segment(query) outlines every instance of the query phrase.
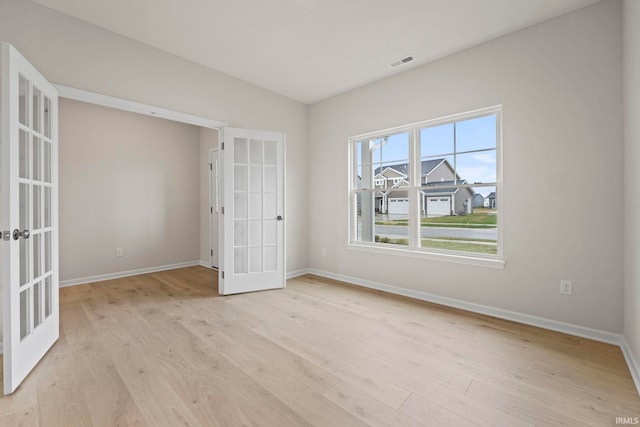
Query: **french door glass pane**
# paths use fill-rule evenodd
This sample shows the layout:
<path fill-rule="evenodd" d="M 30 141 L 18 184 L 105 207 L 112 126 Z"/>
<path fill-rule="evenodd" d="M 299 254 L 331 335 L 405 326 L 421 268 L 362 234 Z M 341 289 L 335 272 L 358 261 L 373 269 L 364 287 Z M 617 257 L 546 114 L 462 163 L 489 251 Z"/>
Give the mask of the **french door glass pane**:
<path fill-rule="evenodd" d="M 277 241 L 277 220 L 263 220 L 264 234 L 264 244 L 269 245 L 275 245 Z"/>
<path fill-rule="evenodd" d="M 36 234 L 32 236 L 33 240 L 33 278 L 35 279 L 40 277 L 41 273 L 41 234 Z"/>
<path fill-rule="evenodd" d="M 247 218 L 247 193 L 234 193 L 234 218 Z"/>
<path fill-rule="evenodd" d="M 249 193 L 249 218 L 254 219 L 258 219 L 262 218 L 262 213 L 263 209 L 262 202 L 262 193 Z"/>
<path fill-rule="evenodd" d="M 19 242 L 20 256 L 20 286 L 22 286 L 29 282 L 29 269 L 28 265 L 30 257 L 29 246 L 29 240 L 20 238 Z"/>
<path fill-rule="evenodd" d="M 248 164 L 247 144 L 247 140 L 243 138 L 234 138 L 234 162 L 237 164 Z"/>
<path fill-rule="evenodd" d="M 29 85 L 27 79 L 20 75 L 19 78 L 19 123 L 28 126 L 28 115 L 29 108 L 28 87 Z"/>
<path fill-rule="evenodd" d="M 52 311 L 53 304 L 52 299 L 53 295 L 52 294 L 52 289 L 51 276 L 47 276 L 45 280 L 45 287 L 44 302 L 45 314 L 45 318 L 47 318 L 51 315 Z"/>
<path fill-rule="evenodd" d="M 265 219 L 275 219 L 277 214 L 277 195 L 274 193 L 265 193 L 263 196 L 264 200 L 263 211 L 263 215 Z"/>
<path fill-rule="evenodd" d="M 44 181 L 48 183 L 51 183 L 51 143 L 47 142 L 44 142 Z"/>
<path fill-rule="evenodd" d="M 249 247 L 250 253 L 249 259 L 250 261 L 250 266 L 249 273 L 260 273 L 263 271 L 262 264 L 262 247 Z"/>
<path fill-rule="evenodd" d="M 23 339 L 27 336 L 30 330 L 30 318 L 29 301 L 30 287 L 21 292 L 20 293 L 20 338 Z"/>
<path fill-rule="evenodd" d="M 277 145 L 275 141 L 264 141 L 264 164 L 274 166 L 277 164 Z"/>
<path fill-rule="evenodd" d="M 249 221 L 249 246 L 258 246 L 262 245 L 262 221 L 260 220 Z"/>
<path fill-rule="evenodd" d="M 37 282 L 33 287 L 33 307 L 34 329 L 41 324 L 42 320 L 41 299 L 42 301 L 42 282 Z"/>
<path fill-rule="evenodd" d="M 44 187 L 44 227 L 51 227 L 51 187 Z"/>
<path fill-rule="evenodd" d="M 247 221 L 243 220 L 234 220 L 234 246 L 246 246 L 248 243 L 248 238 Z"/>
<path fill-rule="evenodd" d="M 19 226 L 20 230 L 26 230 L 30 228 L 29 223 L 29 205 L 30 207 L 29 198 L 29 184 L 19 183 L 19 204 L 20 202 L 19 211 Z"/>
<path fill-rule="evenodd" d="M 47 138 L 51 138 L 51 111 L 52 105 L 51 101 L 48 97 L 44 97 L 44 134 Z"/>
<path fill-rule="evenodd" d="M 32 171 L 33 179 L 40 182 L 42 176 L 41 173 L 41 157 L 42 143 L 40 138 L 33 136 L 33 147 L 32 156 L 33 167 Z"/>
<path fill-rule="evenodd" d="M 277 267 L 277 246 L 266 246 L 263 248 L 264 252 L 264 271 L 276 271 Z"/>
<path fill-rule="evenodd" d="M 262 192 L 262 166 L 251 166 L 250 168 L 249 187 L 249 191 L 256 192 Z"/>
<path fill-rule="evenodd" d="M 265 167 L 264 172 L 264 192 L 276 192 L 277 186 L 276 187 L 277 181 L 277 169 L 274 167 Z"/>
<path fill-rule="evenodd" d="M 234 274 L 244 274 L 248 272 L 248 247 L 242 247 L 240 248 L 234 248 Z"/>
<path fill-rule="evenodd" d="M 250 150 L 250 163 L 254 165 L 262 165 L 263 161 L 262 162 L 263 152 L 263 145 L 262 141 L 258 140 L 250 140 L 249 148 Z"/>
<path fill-rule="evenodd" d="M 40 185 L 33 185 L 33 231 L 42 228 L 41 200 L 41 196 L 42 188 Z"/>
<path fill-rule="evenodd" d="M 19 177 L 28 179 L 30 177 L 29 174 L 29 134 L 20 128 L 19 133 Z"/>
<path fill-rule="evenodd" d="M 44 260 L 45 266 L 44 270 L 45 274 L 51 272 L 52 268 L 52 252 L 51 254 L 52 246 L 51 241 L 52 241 L 51 237 L 52 233 L 49 231 L 44 234 Z"/>
<path fill-rule="evenodd" d="M 248 179 L 248 170 L 247 166 L 243 165 L 234 165 L 234 191 L 246 191 L 248 187 L 247 181 Z"/>
<path fill-rule="evenodd" d="M 33 99 L 32 104 L 33 108 L 32 125 L 32 129 L 38 132 L 42 131 L 41 130 L 41 104 L 42 96 L 40 91 L 37 87 L 33 86 L 32 92 Z"/>

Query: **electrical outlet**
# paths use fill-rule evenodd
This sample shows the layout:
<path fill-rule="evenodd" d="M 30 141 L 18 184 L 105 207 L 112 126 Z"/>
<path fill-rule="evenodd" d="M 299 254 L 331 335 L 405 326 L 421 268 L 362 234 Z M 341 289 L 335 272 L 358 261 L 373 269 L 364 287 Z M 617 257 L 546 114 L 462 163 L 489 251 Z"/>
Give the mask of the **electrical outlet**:
<path fill-rule="evenodd" d="M 327 255 L 327 251 L 326 248 L 322 248 L 321 250 L 321 254 L 323 257 Z"/>
<path fill-rule="evenodd" d="M 117 248 L 116 251 L 116 256 L 119 257 L 123 257 L 123 248 Z"/>
<path fill-rule="evenodd" d="M 572 295 L 572 282 L 568 280 L 561 280 L 560 283 L 560 294 L 565 295 Z"/>

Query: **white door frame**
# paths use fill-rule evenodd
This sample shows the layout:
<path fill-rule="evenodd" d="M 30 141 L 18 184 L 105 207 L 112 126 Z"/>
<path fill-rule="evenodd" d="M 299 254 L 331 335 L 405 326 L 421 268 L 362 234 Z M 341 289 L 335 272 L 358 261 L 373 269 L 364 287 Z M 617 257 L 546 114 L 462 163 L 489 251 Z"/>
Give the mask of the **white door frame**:
<path fill-rule="evenodd" d="M 220 236 L 218 226 L 220 222 L 219 212 L 220 206 L 220 183 L 221 179 L 220 174 L 219 148 L 213 148 L 209 150 L 209 162 L 210 166 L 209 183 L 209 204 L 210 208 L 209 223 L 209 234 L 210 262 L 210 267 L 216 270 L 219 270 L 220 264 Z M 217 215 L 218 220 L 216 225 L 214 223 L 214 214 Z M 217 239 L 213 239 L 213 231 L 216 229 Z M 215 163 L 213 157 L 215 152 L 218 156 L 217 160 Z M 214 252 L 217 252 L 217 259 L 214 260 Z"/>

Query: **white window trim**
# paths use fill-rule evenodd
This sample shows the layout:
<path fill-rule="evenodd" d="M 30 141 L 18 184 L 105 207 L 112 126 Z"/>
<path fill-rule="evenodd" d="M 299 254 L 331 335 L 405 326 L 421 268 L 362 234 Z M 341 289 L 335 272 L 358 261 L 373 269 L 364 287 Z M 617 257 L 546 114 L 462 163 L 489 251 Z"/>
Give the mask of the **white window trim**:
<path fill-rule="evenodd" d="M 354 136 L 348 139 L 348 176 L 349 182 L 347 196 L 349 214 L 347 248 L 350 249 L 388 255 L 394 255 L 477 266 L 503 269 L 506 262 L 503 249 L 504 243 L 504 218 L 503 175 L 502 113 L 502 104 L 471 111 L 377 131 Z M 371 139 L 382 136 L 404 132 L 409 132 L 410 153 L 409 155 L 410 175 L 420 181 L 419 172 L 415 165 L 415 160 L 418 153 L 418 144 L 413 142 L 419 129 L 427 127 L 470 119 L 491 114 L 496 114 L 496 182 L 495 187 L 496 199 L 501 200 L 497 207 L 497 255 L 476 254 L 469 252 L 450 251 L 438 249 L 416 247 L 415 242 L 419 235 L 419 210 L 410 205 L 409 230 L 409 239 L 410 247 L 373 242 L 356 241 L 357 217 L 356 210 L 355 185 L 351 182 L 355 172 L 356 142 L 366 139 Z M 478 185 L 468 185 L 474 188 Z"/>

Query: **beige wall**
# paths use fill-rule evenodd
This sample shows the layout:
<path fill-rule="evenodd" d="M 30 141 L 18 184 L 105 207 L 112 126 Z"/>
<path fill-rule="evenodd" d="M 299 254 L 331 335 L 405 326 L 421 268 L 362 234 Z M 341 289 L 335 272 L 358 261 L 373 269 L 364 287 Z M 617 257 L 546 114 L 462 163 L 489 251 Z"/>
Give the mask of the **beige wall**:
<path fill-rule="evenodd" d="M 312 268 L 541 317 L 619 333 L 623 325 L 622 204 L 623 200 L 622 109 L 622 76 L 621 2 L 614 1 L 601 3 L 506 36 L 443 59 L 313 105 L 310 109 L 309 156 L 310 232 L 309 259 Z M 504 246 L 506 267 L 500 270 L 347 249 L 347 138 L 355 135 L 499 104 L 503 104 L 504 190 Z M 560 279 L 573 280 L 574 291 L 571 297 L 559 295 Z"/>
<path fill-rule="evenodd" d="M 209 193 L 210 189 L 210 177 L 209 160 L 210 150 L 218 147 L 218 131 L 213 129 L 200 128 L 200 146 L 199 150 L 200 164 L 200 237 L 200 262 L 204 265 L 211 266 L 210 245 L 210 197 Z"/>
<path fill-rule="evenodd" d="M 624 220 L 625 234 L 624 257 L 625 264 L 624 319 L 624 334 L 629 344 L 629 348 L 635 358 L 636 370 L 640 369 L 640 213 L 640 3 L 635 0 L 625 0 L 623 7 L 624 45 L 624 121 L 625 187 Z"/>
<path fill-rule="evenodd" d="M 307 146 L 307 106 L 266 90 L 174 56 L 24 0 L 0 0 L 0 40 L 10 42 L 52 82 L 225 122 L 232 126 L 285 132 L 287 136 L 287 250 L 287 266 L 290 271 L 307 267 L 307 172 L 306 168 Z"/>
<path fill-rule="evenodd" d="M 60 98 L 59 111 L 59 167 L 60 281 L 199 260 L 200 229 L 199 224 L 200 195 L 199 170 L 200 131 L 198 127 L 68 100 Z M 116 248 L 124 248 L 124 257 L 116 257 Z"/>

